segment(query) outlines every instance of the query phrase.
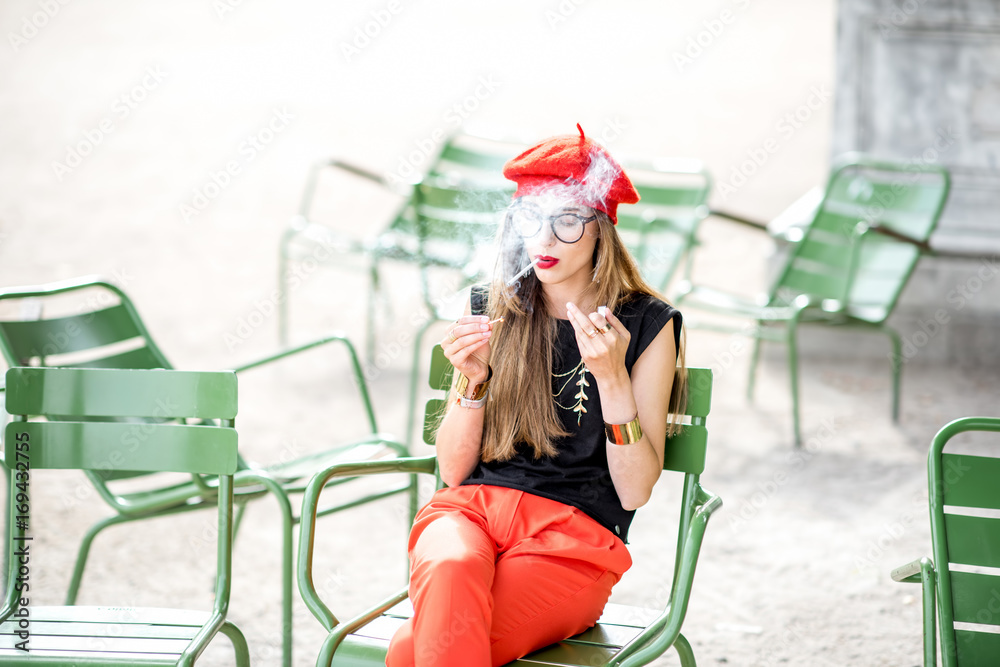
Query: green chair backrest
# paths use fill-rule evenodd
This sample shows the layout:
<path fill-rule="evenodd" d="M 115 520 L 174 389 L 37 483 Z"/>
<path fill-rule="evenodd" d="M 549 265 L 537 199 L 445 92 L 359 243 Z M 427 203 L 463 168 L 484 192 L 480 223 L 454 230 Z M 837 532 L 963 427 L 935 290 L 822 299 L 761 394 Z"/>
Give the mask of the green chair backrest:
<path fill-rule="evenodd" d="M 95 469 L 107 464 L 110 469 L 152 472 L 184 472 L 230 476 L 236 469 L 236 431 L 232 428 L 177 423 L 81 421 L 88 417 L 138 418 L 152 420 L 173 419 L 224 420 L 231 423 L 236 417 L 236 381 L 234 372 L 204 372 L 17 367 L 8 369 L 6 376 L 6 410 L 10 415 L 46 417 L 45 421 L 15 421 L 8 424 L 7 433 L 28 434 L 33 442 L 42 443 L 31 447 L 31 468 Z M 8 464 L 14 463 L 15 449 L 7 446 L 5 453 Z M 22 440 L 7 438 L 8 445 Z"/>
<path fill-rule="evenodd" d="M 6 411 L 15 417 L 5 428 L 4 462 L 13 473 L 10 491 L 8 542 L 11 549 L 27 536 L 31 523 L 31 505 L 17 494 L 28 494 L 26 472 L 42 469 L 112 469 L 125 471 L 199 473 L 219 476 L 219 525 L 232 525 L 232 476 L 237 466 L 237 434 L 233 425 L 237 410 L 237 380 L 234 372 L 189 372 L 166 370 L 130 370 L 13 367 L 6 372 Z M 227 605 L 229 593 L 231 537 L 221 530 L 218 542 L 219 572 L 216 607 Z M 145 419 L 142 423 L 83 421 L 87 418 Z M 162 418 L 199 420 L 199 425 L 149 421 Z M 16 577 L 17 558 L 10 558 L 10 582 Z M 6 607 L 14 604 L 15 590 L 10 586 Z M 46 421 L 26 421 L 35 417 L 45 417 Z"/>
<path fill-rule="evenodd" d="M 660 159 L 650 162 L 625 161 L 624 167 L 641 198 L 638 204 L 619 206 L 617 231 L 636 260 L 645 279 L 662 294 L 680 263 L 694 247 L 699 223 L 708 215 L 707 200 L 711 191 L 712 184 L 710 175 L 701 163 L 693 160 Z"/>
<path fill-rule="evenodd" d="M 488 242 L 495 235 L 504 210 L 511 199 L 509 192 L 470 182 L 452 182 L 442 177 L 429 177 L 415 187 L 413 206 L 416 215 L 418 236 L 426 253 L 432 256 L 445 258 L 450 257 L 446 248 L 430 246 L 436 245 L 459 250 L 456 259 L 466 257 L 476 250 L 477 244 Z"/>
<path fill-rule="evenodd" d="M 713 382 L 713 371 L 709 368 L 687 368 L 687 399 L 684 414 L 687 418 L 681 431 L 669 439 L 665 449 L 664 470 L 700 475 L 704 471 L 707 448 L 707 433 L 706 418 L 710 411 Z M 451 387 L 453 368 L 445 356 L 440 345 L 435 345 L 432 352 L 428 384 L 432 390 L 448 392 Z M 423 435 L 425 444 L 434 445 L 437 425 L 445 410 L 446 398 L 432 398 L 426 402 Z M 680 391 L 682 376 L 680 372 L 675 372 L 672 392 Z"/>
<path fill-rule="evenodd" d="M 41 300 L 42 311 L 39 317 L 25 320 L 0 320 L 0 351 L 9 366 L 35 366 L 126 368 L 171 368 L 170 364 L 151 338 L 127 295 L 117 286 L 97 278 L 81 278 L 36 288 L 30 287 L 0 290 L 0 304 L 29 300 Z M 92 289 L 89 298 L 80 297 L 70 310 L 75 314 L 46 318 L 44 313 L 48 302 Z M 71 359 L 63 359 L 62 355 L 72 355 Z"/>
<path fill-rule="evenodd" d="M 850 309 L 853 315 L 874 323 L 881 323 L 890 315 L 921 254 L 919 247 L 875 232 L 859 235 L 859 223 L 882 226 L 925 243 L 936 227 L 950 189 L 949 172 L 941 166 L 881 161 L 857 154 L 847 154 L 834 165 L 823 199 L 801 241 L 794 245 L 770 295 L 771 305 L 786 305 L 802 294 L 836 301 Z"/>
<path fill-rule="evenodd" d="M 503 165 L 509 160 L 525 150 L 528 146 L 511 139 L 464 131 L 460 131 L 452 135 L 443 145 L 435 161 L 430 167 L 428 176 L 443 177 L 454 182 L 462 181 L 494 186 L 504 190 L 513 190 L 513 185 L 502 176 Z"/>
<path fill-rule="evenodd" d="M 996 483 L 1000 478 L 1000 457 L 952 453 L 945 453 L 944 449 L 950 438 L 968 431 L 986 431 L 1000 433 L 1000 418 L 972 417 L 953 421 L 940 430 L 933 440 L 928 459 L 928 476 L 932 539 L 937 582 L 942 662 L 947 667 L 995 664 L 1000 652 L 1000 634 L 996 634 L 996 627 L 1000 625 L 1000 519 L 1000 492 Z"/>
<path fill-rule="evenodd" d="M 118 287 L 99 278 L 85 277 L 48 285 L 0 290 L 0 306 L 8 305 L 12 308 L 29 300 L 37 300 L 41 310 L 37 318 L 24 320 L 0 320 L 0 352 L 10 367 L 31 366 L 74 368 L 167 369 L 173 368 L 150 336 L 129 297 Z M 87 471 L 88 476 L 103 494 L 105 481 L 134 477 L 135 473 L 111 469 Z M 59 305 L 75 314 L 45 317 L 49 305 Z M 110 421 L 110 417 L 96 416 L 87 417 L 87 421 Z"/>
<path fill-rule="evenodd" d="M 442 176 L 428 176 L 415 186 L 410 206 L 401 219 L 409 222 L 394 226 L 394 230 L 405 232 L 408 225 L 414 238 L 408 243 L 404 236 L 396 236 L 396 242 L 413 246 L 412 255 L 420 268 L 421 292 L 428 310 L 439 318 L 440 307 L 434 296 L 450 297 L 467 284 L 479 280 L 493 268 L 493 259 L 489 250 L 500 225 L 504 210 L 510 199 L 510 192 L 487 185 L 471 182 L 454 182 Z M 452 270 L 442 284 L 435 270 L 441 268 L 461 271 L 463 284 L 456 284 Z"/>

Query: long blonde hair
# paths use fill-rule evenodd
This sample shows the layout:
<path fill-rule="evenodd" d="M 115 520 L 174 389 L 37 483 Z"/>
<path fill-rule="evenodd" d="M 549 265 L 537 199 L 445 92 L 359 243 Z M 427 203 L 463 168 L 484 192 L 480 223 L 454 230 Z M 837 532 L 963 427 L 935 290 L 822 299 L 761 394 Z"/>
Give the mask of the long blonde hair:
<path fill-rule="evenodd" d="M 504 461 L 515 455 L 517 443 L 523 442 L 533 449 L 535 458 L 558 455 L 553 440 L 569 435 L 562 427 L 553 399 L 550 373 L 557 323 L 549 314 L 540 282 L 532 271 L 522 278 L 518 290 L 510 289 L 503 280 L 494 280 L 490 286 L 487 309 L 490 319 L 504 317 L 503 325 L 497 328 L 491 340 L 491 365 L 496 371 L 490 386 L 490 400 L 486 407 L 481 458 L 485 461 Z M 606 304 L 613 313 L 621 303 L 643 294 L 661 298 L 645 281 L 607 214 L 595 210 L 599 234 L 594 253 L 594 279 L 582 298 L 592 303 Z M 666 433 L 671 436 L 680 428 L 679 419 L 686 403 L 687 387 L 683 332 L 677 359 L 678 368 L 669 405 L 670 419 Z M 523 247 L 523 239 L 504 224 L 500 247 Z"/>

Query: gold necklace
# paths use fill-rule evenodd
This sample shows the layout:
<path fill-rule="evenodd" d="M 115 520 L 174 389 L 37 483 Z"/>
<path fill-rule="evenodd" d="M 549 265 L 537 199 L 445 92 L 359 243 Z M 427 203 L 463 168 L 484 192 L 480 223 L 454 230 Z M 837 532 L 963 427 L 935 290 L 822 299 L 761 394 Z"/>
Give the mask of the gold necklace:
<path fill-rule="evenodd" d="M 572 370 L 559 374 L 552 373 L 552 378 L 567 378 L 558 391 L 552 394 L 554 401 L 559 408 L 569 411 L 573 411 L 577 413 L 577 424 L 579 425 L 583 413 L 587 412 L 586 408 L 584 404 L 588 397 L 585 392 L 585 388 L 591 386 L 586 377 L 588 370 L 585 365 L 582 359 Z M 571 407 L 566 407 L 559 402 L 558 398 L 572 379 L 572 375 L 579 374 L 576 384 L 579 388 L 579 390 L 574 397 L 578 401 Z"/>

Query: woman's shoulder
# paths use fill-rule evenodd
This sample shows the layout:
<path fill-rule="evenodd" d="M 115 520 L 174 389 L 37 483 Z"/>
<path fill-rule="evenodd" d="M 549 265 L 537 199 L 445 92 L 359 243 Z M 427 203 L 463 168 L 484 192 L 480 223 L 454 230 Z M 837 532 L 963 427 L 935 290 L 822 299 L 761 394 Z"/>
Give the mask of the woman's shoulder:
<path fill-rule="evenodd" d="M 631 371 L 631 366 L 668 323 L 673 321 L 673 328 L 675 349 L 679 355 L 682 317 L 680 312 L 661 298 L 643 293 L 635 293 L 622 301 L 616 314 L 633 336 L 626 357 L 627 366 Z"/>
<path fill-rule="evenodd" d="M 640 292 L 636 292 L 624 298 L 619 305 L 617 317 L 624 322 L 633 321 L 637 324 L 646 321 L 657 321 L 662 324 L 679 314 L 678 310 L 662 299 L 656 296 Z"/>

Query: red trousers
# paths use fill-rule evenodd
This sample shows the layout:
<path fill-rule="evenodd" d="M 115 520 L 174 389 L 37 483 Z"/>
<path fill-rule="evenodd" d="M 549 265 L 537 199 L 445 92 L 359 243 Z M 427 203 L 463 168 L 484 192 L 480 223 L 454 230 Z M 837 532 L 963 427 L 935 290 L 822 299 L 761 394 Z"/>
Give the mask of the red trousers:
<path fill-rule="evenodd" d="M 411 577 L 410 592 L 415 614 L 394 634 L 386 660 L 389 667 L 483 667 L 503 665 L 534 650 L 591 628 L 600 616 L 614 586 L 632 563 L 623 541 L 577 508 L 517 490 L 487 485 L 467 485 L 439 490 L 417 515 L 409 540 Z"/>

